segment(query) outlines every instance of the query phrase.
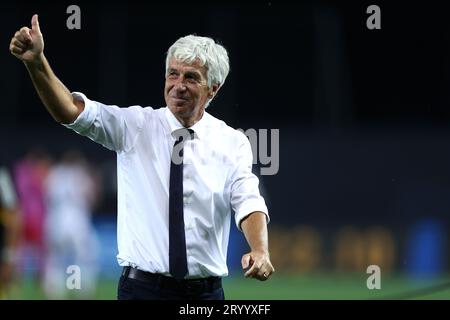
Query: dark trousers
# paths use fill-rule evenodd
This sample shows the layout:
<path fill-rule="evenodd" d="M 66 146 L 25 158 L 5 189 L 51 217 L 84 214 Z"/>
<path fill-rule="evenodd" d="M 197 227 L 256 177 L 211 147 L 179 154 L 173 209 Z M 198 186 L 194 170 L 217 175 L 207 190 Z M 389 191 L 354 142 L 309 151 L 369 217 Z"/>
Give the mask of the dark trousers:
<path fill-rule="evenodd" d="M 130 275 L 130 267 L 124 268 L 124 270 L 118 284 L 118 299 L 121 300 L 225 300 L 224 293 L 220 279 L 216 278 L 212 286 L 212 279 L 192 280 L 194 281 L 184 280 L 180 282 L 172 278 L 140 271 L 133 269 Z"/>

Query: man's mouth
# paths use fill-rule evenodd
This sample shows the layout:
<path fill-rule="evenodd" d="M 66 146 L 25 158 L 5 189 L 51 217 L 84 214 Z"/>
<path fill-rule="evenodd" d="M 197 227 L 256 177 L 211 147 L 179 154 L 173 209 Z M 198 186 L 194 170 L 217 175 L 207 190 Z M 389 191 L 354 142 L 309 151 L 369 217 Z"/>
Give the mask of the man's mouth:
<path fill-rule="evenodd" d="M 172 99 L 178 102 L 181 102 L 186 101 L 189 99 L 182 97 L 172 97 Z"/>

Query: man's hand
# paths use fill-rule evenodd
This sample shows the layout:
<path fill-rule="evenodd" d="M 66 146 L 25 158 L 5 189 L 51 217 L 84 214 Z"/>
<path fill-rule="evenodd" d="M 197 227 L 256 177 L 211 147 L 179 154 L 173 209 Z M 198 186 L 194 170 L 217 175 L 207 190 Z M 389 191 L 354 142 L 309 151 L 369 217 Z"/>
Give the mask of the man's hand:
<path fill-rule="evenodd" d="M 241 261 L 242 267 L 245 271 L 248 267 L 249 268 L 245 273 L 245 277 L 255 278 L 259 280 L 264 281 L 268 279 L 272 274 L 275 270 L 270 261 L 269 253 L 262 251 L 253 251 L 244 255 L 243 256 Z"/>
<path fill-rule="evenodd" d="M 44 47 L 44 43 L 42 34 L 40 30 L 38 19 L 38 15 L 34 14 L 31 21 L 32 28 L 24 27 L 17 31 L 14 36 L 11 40 L 9 48 L 11 53 L 19 59 L 26 63 L 29 62 L 34 62 L 39 59 L 40 59 L 43 52 Z"/>
<path fill-rule="evenodd" d="M 11 53 L 23 62 L 29 74 L 35 88 L 41 100 L 51 115 L 57 122 L 66 124 L 71 123 L 75 120 L 84 109 L 84 103 L 73 98 L 71 93 L 57 77 L 52 70 L 44 54 L 44 43 L 42 34 L 40 30 L 37 13 L 32 18 L 31 22 L 32 28 L 24 27 L 17 31 L 12 39 L 9 47 Z"/>
<path fill-rule="evenodd" d="M 266 215 L 262 212 L 256 211 L 251 213 L 241 221 L 240 225 L 251 249 L 251 252 L 243 255 L 241 262 L 243 268 L 245 272 L 245 277 L 249 277 L 264 281 L 268 279 L 275 270 L 270 261 L 270 257 L 268 247 L 268 236 Z"/>

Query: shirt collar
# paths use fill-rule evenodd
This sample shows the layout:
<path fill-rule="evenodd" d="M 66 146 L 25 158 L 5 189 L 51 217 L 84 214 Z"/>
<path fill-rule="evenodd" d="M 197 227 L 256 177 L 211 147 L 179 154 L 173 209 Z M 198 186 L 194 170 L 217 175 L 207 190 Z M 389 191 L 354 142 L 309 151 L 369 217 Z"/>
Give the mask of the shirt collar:
<path fill-rule="evenodd" d="M 192 126 L 188 128 L 194 130 L 195 134 L 195 136 L 201 139 L 206 130 L 207 123 L 207 119 L 209 116 L 205 110 L 202 117 L 202 118 Z M 173 132 L 180 129 L 184 128 L 184 127 L 170 110 L 168 107 L 166 107 L 165 114 L 169 127 L 170 135 L 171 133 L 173 137 Z"/>

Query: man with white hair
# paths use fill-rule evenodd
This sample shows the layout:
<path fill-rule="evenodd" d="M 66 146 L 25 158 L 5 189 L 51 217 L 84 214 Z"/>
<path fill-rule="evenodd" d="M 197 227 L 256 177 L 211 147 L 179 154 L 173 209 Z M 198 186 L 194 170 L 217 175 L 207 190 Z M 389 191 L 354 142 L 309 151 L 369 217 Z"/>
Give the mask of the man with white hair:
<path fill-rule="evenodd" d="M 252 172 L 252 153 L 250 144 L 245 135 L 207 113 L 205 109 L 223 85 L 229 71 L 229 61 L 226 49 L 209 38 L 190 35 L 179 39 L 170 47 L 167 54 L 164 96 L 167 107 L 158 109 L 136 106 L 122 108 L 93 101 L 78 91 L 71 93 L 54 75 L 43 53 L 44 43 L 37 16 L 33 15 L 31 29 L 24 27 L 17 31 L 10 43 L 10 52 L 24 62 L 42 102 L 56 121 L 117 153 L 118 195 L 118 263 L 124 267 L 119 283 L 118 299 L 219 299 L 224 299 L 221 278 L 228 275 L 226 260 L 232 210 L 238 228 L 243 231 L 251 250 L 241 258 L 245 276 L 267 281 L 274 270 L 269 258 L 267 226 L 269 219 L 267 207 L 258 189 L 258 179 Z"/>

